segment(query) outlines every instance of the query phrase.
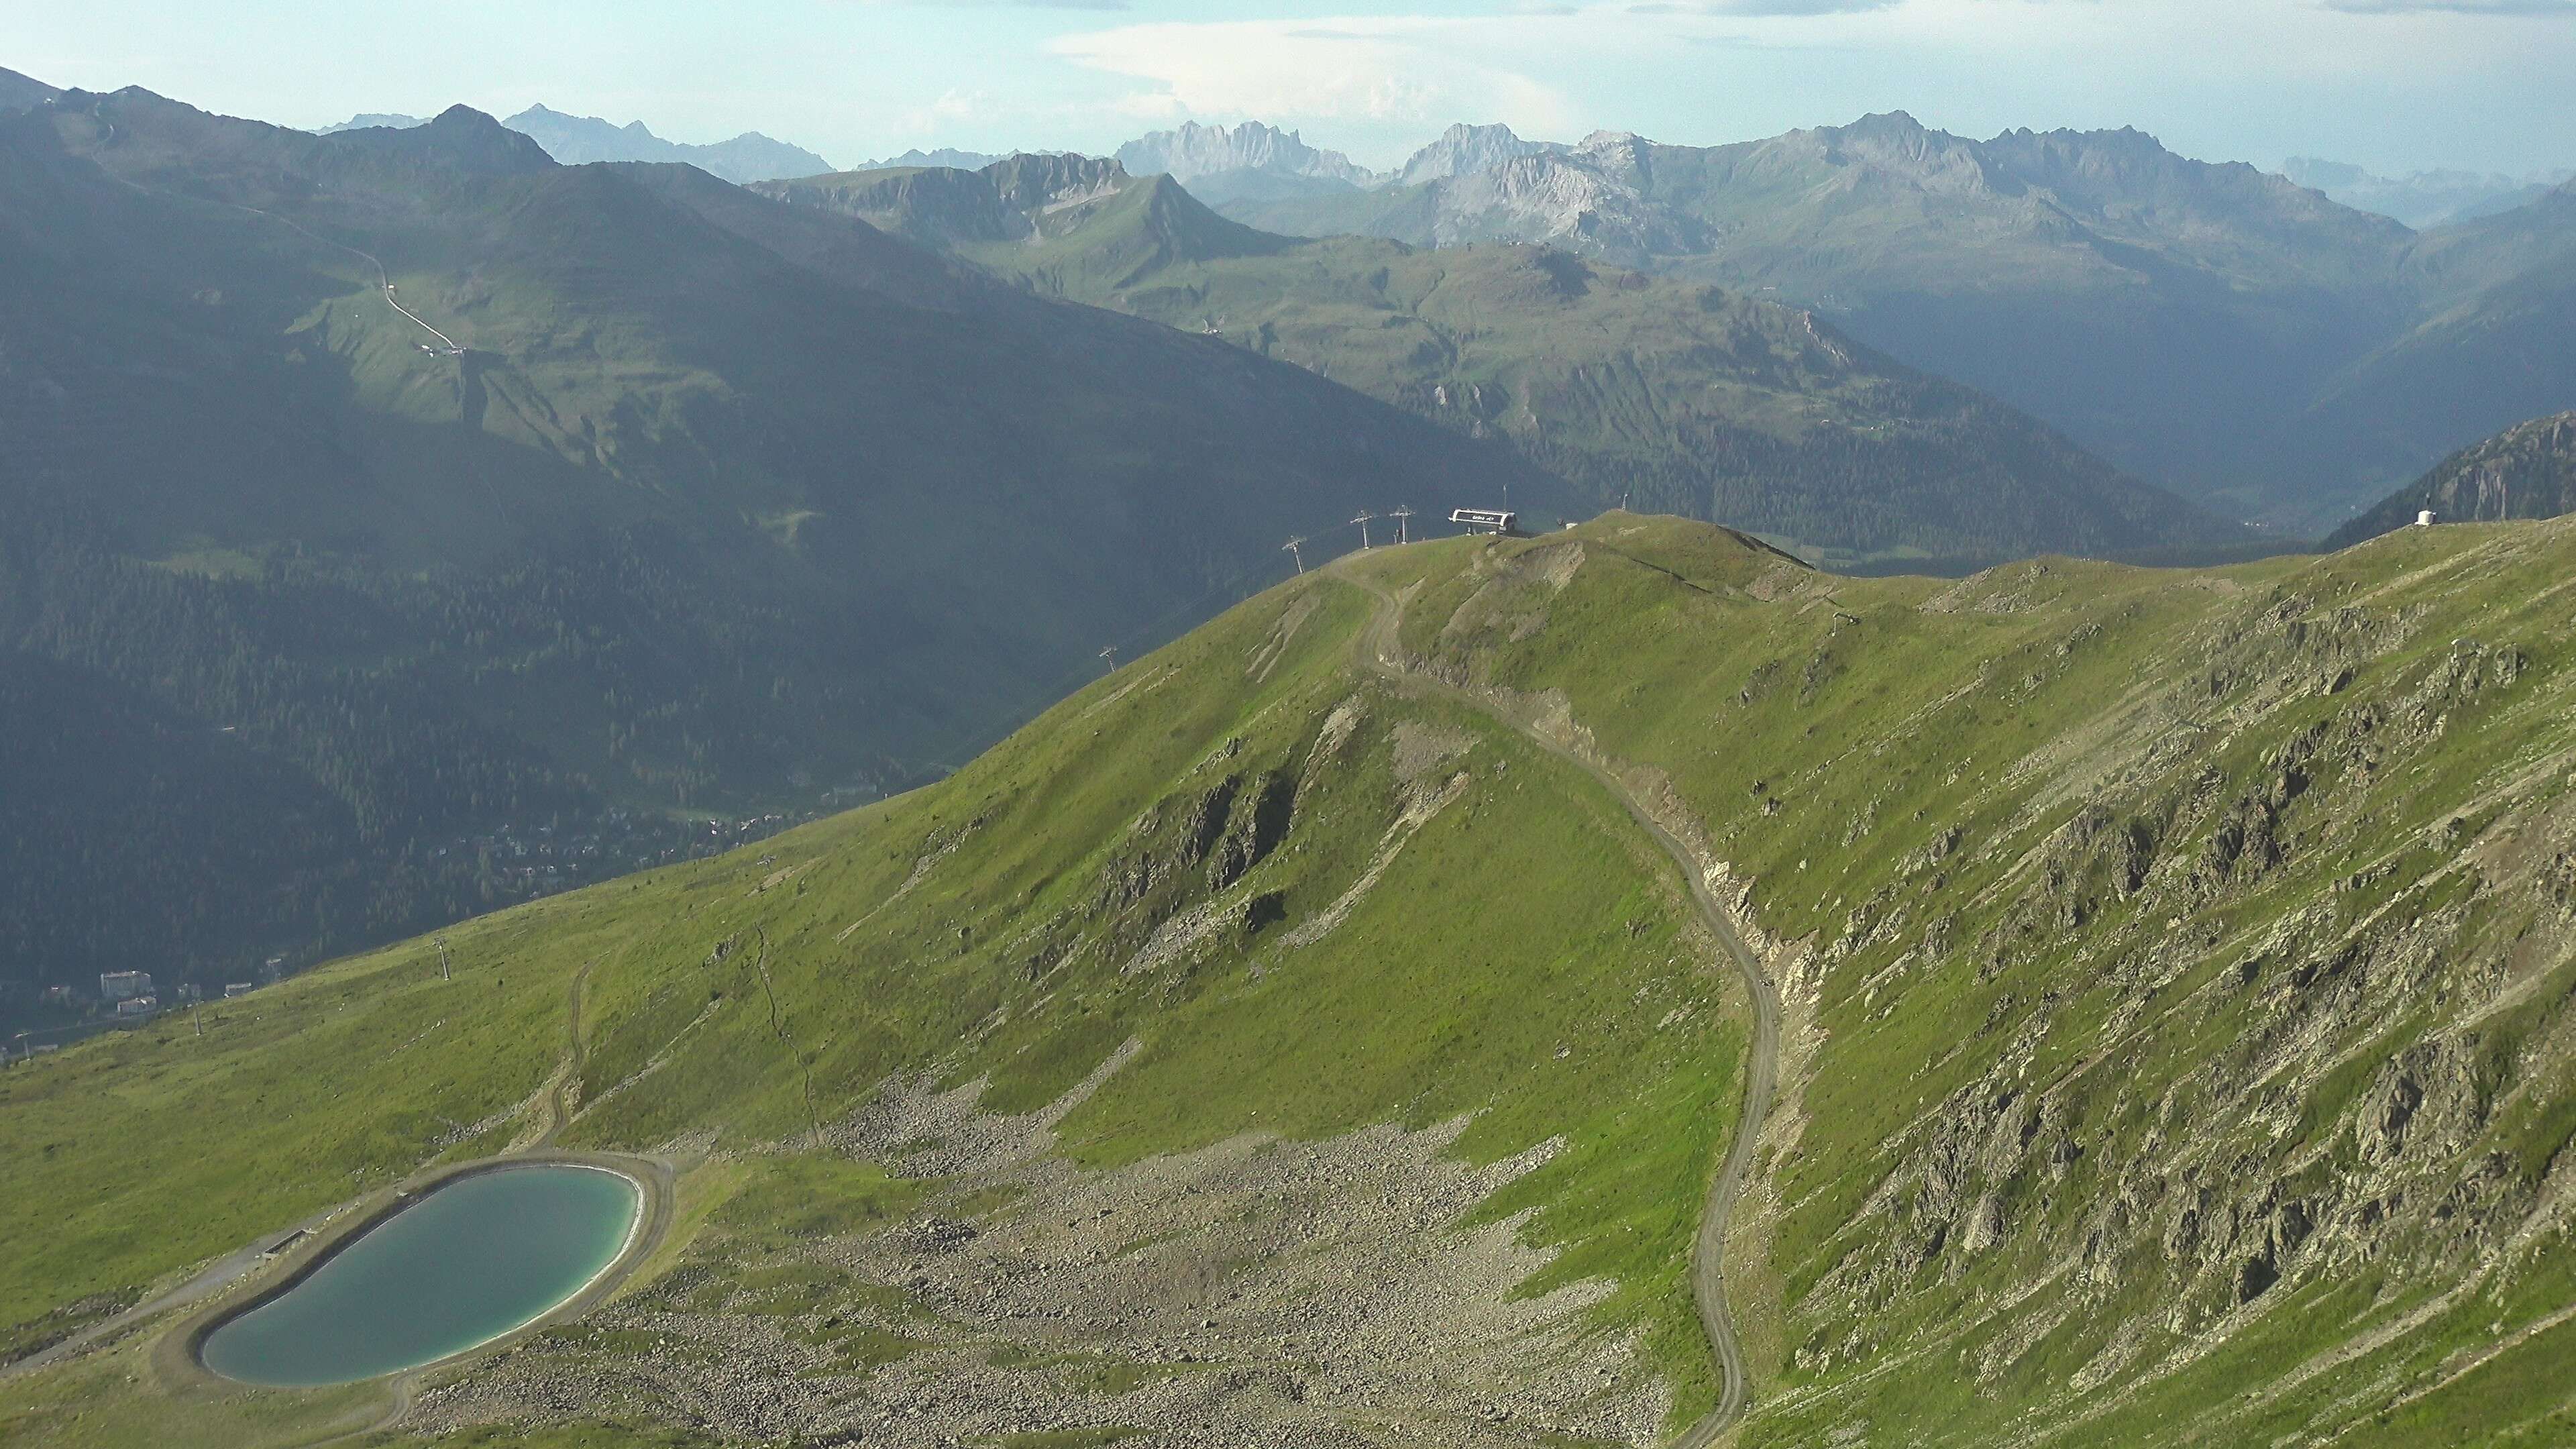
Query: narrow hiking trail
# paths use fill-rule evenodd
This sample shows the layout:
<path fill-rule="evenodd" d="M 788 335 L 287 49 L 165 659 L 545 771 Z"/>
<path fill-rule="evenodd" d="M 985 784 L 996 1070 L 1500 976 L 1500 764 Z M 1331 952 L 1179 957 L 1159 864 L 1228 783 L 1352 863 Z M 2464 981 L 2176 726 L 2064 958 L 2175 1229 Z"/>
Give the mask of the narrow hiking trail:
<path fill-rule="evenodd" d="M 589 974 L 602 958 L 593 957 L 577 970 L 569 986 L 567 1008 L 568 1053 L 565 1065 L 547 1096 L 548 1126 L 532 1146 L 537 1149 L 551 1147 L 569 1125 L 576 1111 L 573 1095 L 586 1068 L 587 1042 L 583 1021 L 583 998 Z"/>
<path fill-rule="evenodd" d="M 1398 642 L 1404 599 L 1337 562 L 1325 568 L 1371 593 L 1378 607 L 1356 641 L 1361 664 L 1381 675 L 1467 705 L 1512 728 L 1549 753 L 1579 767 L 1613 794 L 1630 816 L 1680 868 L 1697 909 L 1745 983 L 1755 1011 L 1742 1111 L 1725 1156 L 1708 1190 L 1693 1251 L 1691 1277 L 1697 1311 L 1723 1379 L 1719 1402 L 1675 1441 L 1677 1449 L 1705 1449 L 1741 1421 L 1748 1405 L 1747 1373 L 1724 1281 L 1723 1254 L 1732 1214 L 1749 1175 L 1759 1132 L 1776 1091 L 1781 1010 L 1778 992 L 1709 886 L 1706 866 L 1683 840 L 1656 818 L 1617 770 L 1542 731 L 1495 701 L 1419 669 Z"/>
<path fill-rule="evenodd" d="M 377 287 L 384 301 L 395 311 L 438 339 L 444 351 L 436 351 L 421 343 L 422 349 L 443 356 L 464 356 L 466 351 L 445 334 L 399 302 L 395 287 L 383 262 L 375 255 L 355 246 L 325 237 L 282 215 L 242 203 L 187 196 L 150 187 L 123 177 L 111 177 L 133 191 L 167 200 L 225 207 L 274 222 L 312 241 L 361 258 L 374 267 L 378 275 Z"/>

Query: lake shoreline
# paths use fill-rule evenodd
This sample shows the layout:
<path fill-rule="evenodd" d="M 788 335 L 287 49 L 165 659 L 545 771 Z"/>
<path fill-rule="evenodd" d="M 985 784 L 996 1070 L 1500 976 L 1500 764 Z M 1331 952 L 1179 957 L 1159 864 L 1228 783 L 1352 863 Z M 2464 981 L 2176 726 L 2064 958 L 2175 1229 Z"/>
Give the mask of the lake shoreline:
<path fill-rule="evenodd" d="M 617 1175 L 637 1189 L 637 1209 L 617 1254 L 572 1295 L 518 1326 L 448 1355 L 359 1382 L 393 1385 L 397 1406 L 408 1399 L 408 1379 L 498 1350 L 545 1329 L 579 1317 L 603 1303 L 660 1243 L 672 1221 L 677 1172 L 674 1164 L 655 1158 L 620 1153 L 538 1149 L 431 1169 L 376 1191 L 318 1226 L 262 1270 L 244 1277 L 257 1279 L 254 1290 L 201 1307 L 163 1334 L 152 1355 L 156 1370 L 171 1386 L 217 1387 L 227 1391 L 306 1394 L 325 1389 L 265 1386 L 227 1377 L 205 1364 L 204 1342 L 219 1329 L 290 1292 L 367 1235 L 438 1190 L 467 1179 L 517 1169 L 549 1166 L 582 1168 Z"/>

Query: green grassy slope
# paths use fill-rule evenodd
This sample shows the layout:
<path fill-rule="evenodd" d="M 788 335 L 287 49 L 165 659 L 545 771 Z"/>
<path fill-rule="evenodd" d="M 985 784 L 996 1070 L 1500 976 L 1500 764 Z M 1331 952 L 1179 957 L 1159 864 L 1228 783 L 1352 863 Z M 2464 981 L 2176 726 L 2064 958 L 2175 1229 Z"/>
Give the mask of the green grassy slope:
<path fill-rule="evenodd" d="M 1956 582 L 1821 576 L 1707 526 L 1613 514 L 1566 535 L 1385 550 L 1275 590 L 1071 699 L 948 782 L 729 857 L 522 908 L 457 931 L 457 982 L 418 944 L 359 958 L 225 1008 L 202 1040 L 168 1028 L 75 1050 L 0 1079 L 0 1223 L 41 1248 L 6 1265 L 0 1313 L 21 1345 L 63 1330 L 200 1260 L 426 1160 L 489 1151 L 535 1124 L 578 1011 L 585 1051 L 567 1143 L 684 1152 L 688 1228 L 659 1254 L 640 1295 L 774 1294 L 798 1242 L 827 1240 L 842 1260 L 932 1192 L 809 1148 L 900 1070 L 990 1081 L 986 1107 L 1032 1111 L 1136 1041 L 1136 1054 L 1061 1124 L 1057 1152 L 1095 1171 L 1148 1162 L 1249 1130 L 1298 1137 L 1475 1114 L 1456 1152 L 1483 1162 L 1556 1138 L 1564 1150 L 1486 1206 L 1563 1252 L 1541 1281 L 1603 1279 L 1591 1318 L 1676 1386 L 1675 1425 L 1711 1391 L 1681 1274 L 1701 1188 L 1722 1145 L 1745 1037 L 1669 866 L 1599 787 L 1497 722 L 1520 716 L 1610 765 L 1705 857 L 1787 999 L 1786 1056 L 1726 1274 L 1756 1367 L 1749 1441 L 1925 1443 L 2549 1442 L 2561 1435 L 2576 1131 L 2576 764 L 2565 582 L 2576 522 L 2411 531 L 2324 559 L 2169 573 L 2047 559 Z M 15 1384 L 0 1406 L 13 1441 L 105 1443 L 203 1406 L 194 1389 L 147 1385 L 73 1420 L 142 1350 L 129 1346 Z M 1353 663 L 1372 602 L 1341 570 L 1402 597 L 1400 651 L 1484 703 L 1405 691 Z M 631 1340 L 551 1337 L 510 1372 L 608 1373 Z M 1382 858 L 1385 872 L 1325 934 L 1314 930 Z M 287 1414 L 273 1396 L 233 1394 L 223 1416 Z"/>
<path fill-rule="evenodd" d="M 1603 524 L 1601 538 L 1670 573 L 1605 566 L 1590 628 L 1552 626 L 1477 663 L 1469 638 L 1421 643 L 1515 690 L 1559 690 L 1605 751 L 1666 769 L 1767 926 L 1812 948 L 1788 978 L 1809 1030 L 1786 1075 L 1806 1084 L 1772 1126 L 1772 1221 L 1748 1267 L 1777 1276 L 1773 1377 L 1747 1433 L 1763 1442 L 1828 1442 L 1857 1424 L 1901 1442 L 2237 1443 L 2344 1435 L 2342 1442 L 2550 1442 L 2566 1433 L 2565 1385 L 2547 1380 L 2567 1301 L 2575 923 L 2570 917 L 2565 567 L 2576 533 L 2562 523 L 2401 535 L 2322 561 L 2210 574 L 2133 573 L 2058 562 L 2018 565 L 1960 586 L 1783 581 L 1787 620 L 1746 630 L 1731 597 L 1675 587 L 1672 577 L 1726 583 L 1687 537 Z M 1530 594 L 1485 587 L 1488 631 L 1516 618 Z M 1433 578 L 1430 619 L 1477 586 Z"/>
<path fill-rule="evenodd" d="M 1690 1404 L 1710 1391 L 1683 1275 L 1699 1186 L 1722 1147 L 1740 1037 L 1670 869 L 1595 786 L 1484 719 L 1368 684 L 1350 656 L 1368 602 L 1358 589 L 1313 576 L 1090 688 L 948 782 L 726 859 L 526 907 L 450 931 L 458 979 L 444 984 L 422 944 L 357 959 L 211 1011 L 204 1039 L 162 1029 L 67 1053 L 1 1081 L 12 1239 L 46 1245 L 14 1263 L 0 1312 L 21 1344 L 46 1336 L 272 1220 L 288 1222 L 417 1163 L 495 1150 L 518 1130 L 567 1045 L 568 1001 L 577 992 L 588 1051 L 569 1145 L 647 1147 L 686 1135 L 728 1155 L 801 1140 L 817 1118 L 836 1121 L 898 1069 L 993 1078 L 987 1106 L 1018 1111 L 1046 1103 L 1133 1035 L 1143 1051 L 1063 1128 L 1065 1153 L 1096 1167 L 1187 1149 L 1248 1129 L 1301 1136 L 1478 1114 L 1456 1151 L 1489 1162 L 1562 1135 L 1571 1149 L 1494 1209 L 1537 1211 L 1528 1234 L 1566 1249 L 1557 1272 L 1621 1285 L 1596 1311 L 1604 1329 L 1636 1329 Z M 1381 878 L 1320 941 L 1292 944 L 1394 845 Z M 16 1416 L 11 1436 L 82 1438 L 43 1395 Z M 188 1151 L 191 1123 L 239 1122 L 221 1154 Z M 692 1261 L 731 1272 L 742 1244 L 717 1234 Z M 1524 884 L 1490 897 L 1450 889 L 1490 869 Z M 1195 911 L 1212 929 L 1172 951 L 1168 924 Z M 119 1133 L 89 1131 L 100 1092 L 120 1101 Z M 1409 756 L 1416 733 L 1443 744 L 1428 765 Z M 1134 964 L 1162 933 L 1160 965 Z"/>
<path fill-rule="evenodd" d="M 2245 536 L 2166 493 L 2134 483 L 2035 421 L 1971 390 L 1909 370 L 1843 337 L 1808 313 L 1708 286 L 1667 281 L 1530 245 L 1432 250 L 1361 236 L 1296 243 L 1217 216 L 1168 177 L 1129 178 L 1106 162 L 1020 156 L 979 173 L 929 171 L 824 177 L 758 188 L 800 206 L 860 217 L 1054 296 L 1126 312 L 1286 360 L 1472 436 L 1498 438 L 1607 503 L 1672 510 L 1758 531 L 1834 561 L 1940 560 L 1952 564 L 2051 550 L 2099 553 L 2242 542 Z"/>

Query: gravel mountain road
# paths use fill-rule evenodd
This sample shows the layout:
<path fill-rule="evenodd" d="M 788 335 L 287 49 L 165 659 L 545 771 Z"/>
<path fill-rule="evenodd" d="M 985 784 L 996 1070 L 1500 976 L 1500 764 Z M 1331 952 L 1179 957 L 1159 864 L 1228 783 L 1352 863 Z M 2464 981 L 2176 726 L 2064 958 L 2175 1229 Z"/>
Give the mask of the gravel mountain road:
<path fill-rule="evenodd" d="M 1547 734 L 1479 692 L 1463 688 L 1419 669 L 1398 644 L 1404 601 L 1338 560 L 1331 571 L 1373 594 L 1378 612 L 1358 638 L 1362 664 L 1375 672 L 1468 705 L 1513 728 L 1550 753 L 1579 767 L 1614 794 L 1634 821 L 1674 860 L 1690 887 L 1695 906 L 1745 982 L 1755 1012 L 1743 1107 L 1726 1156 L 1709 1187 L 1693 1252 L 1691 1275 L 1697 1311 L 1724 1380 L 1718 1404 L 1675 1441 L 1679 1449 L 1706 1449 L 1741 1420 L 1748 1405 L 1747 1374 L 1724 1280 L 1723 1257 L 1729 1223 L 1750 1171 L 1758 1137 L 1777 1087 L 1781 1009 L 1778 991 L 1709 884 L 1707 864 L 1651 811 L 1615 768 Z"/>

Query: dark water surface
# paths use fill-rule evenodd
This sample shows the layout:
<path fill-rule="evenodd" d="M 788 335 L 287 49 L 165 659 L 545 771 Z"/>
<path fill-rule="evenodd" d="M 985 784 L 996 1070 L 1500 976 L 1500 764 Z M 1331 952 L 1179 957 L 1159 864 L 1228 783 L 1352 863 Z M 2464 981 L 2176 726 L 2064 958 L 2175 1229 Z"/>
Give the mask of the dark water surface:
<path fill-rule="evenodd" d="M 226 1377 L 261 1385 L 304 1387 L 357 1381 L 432 1362 L 509 1333 L 564 1303 L 615 1261 L 640 1216 L 641 1198 L 636 1184 L 614 1173 L 572 1166 L 532 1165 L 476 1174 L 438 1188 L 359 1237 L 287 1293 L 216 1329 L 200 1346 L 205 1366 Z"/>

